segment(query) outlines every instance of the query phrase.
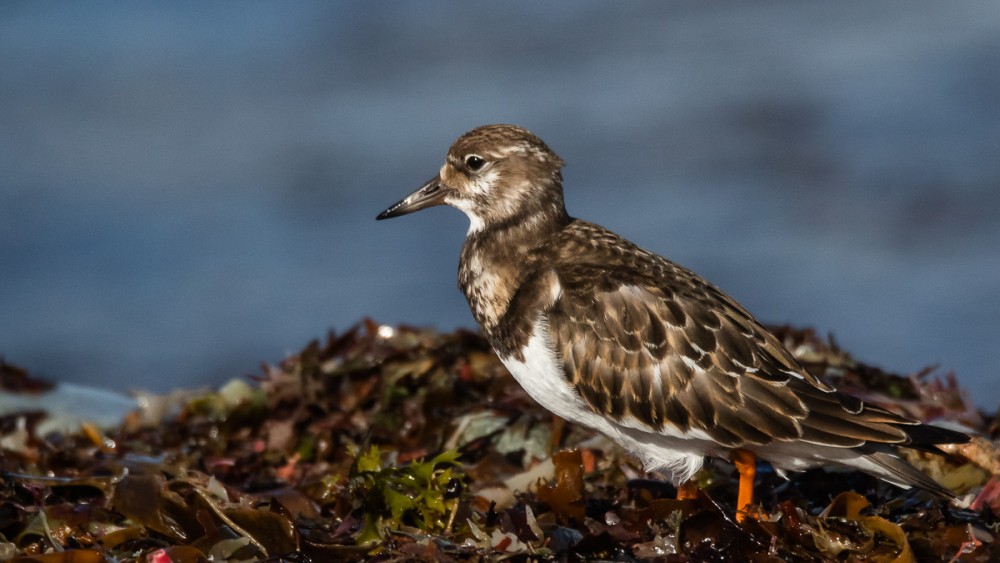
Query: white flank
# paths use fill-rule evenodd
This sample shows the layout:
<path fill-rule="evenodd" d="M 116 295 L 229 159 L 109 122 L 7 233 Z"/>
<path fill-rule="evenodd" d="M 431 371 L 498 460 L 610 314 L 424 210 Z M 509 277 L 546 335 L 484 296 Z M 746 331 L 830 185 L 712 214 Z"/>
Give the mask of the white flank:
<path fill-rule="evenodd" d="M 540 316 L 533 333 L 522 353 L 523 362 L 511 356 L 500 358 L 505 366 L 530 396 L 545 408 L 562 418 L 597 430 L 641 459 L 648 469 L 665 472 L 675 484 L 690 480 L 701 467 L 705 454 L 725 457 L 725 453 L 701 431 L 682 433 L 667 428 L 657 432 L 638 422 L 627 418 L 619 423 L 596 412 L 587 405 L 564 376 L 562 364 L 557 361 L 544 317 Z"/>
<path fill-rule="evenodd" d="M 522 351 L 524 361 L 519 361 L 513 357 L 505 357 L 500 359 L 518 382 L 532 398 L 544 407 L 562 418 L 572 421 L 593 422 L 586 420 L 597 416 L 583 402 L 575 391 L 564 378 L 562 366 L 556 361 L 550 341 L 546 324 L 542 319 L 538 321 L 535 330 L 527 345 Z"/>

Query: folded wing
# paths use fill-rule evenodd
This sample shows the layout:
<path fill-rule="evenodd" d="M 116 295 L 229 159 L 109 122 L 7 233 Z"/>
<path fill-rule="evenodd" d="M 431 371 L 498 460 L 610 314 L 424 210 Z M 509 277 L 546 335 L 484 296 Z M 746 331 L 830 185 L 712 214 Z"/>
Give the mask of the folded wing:
<path fill-rule="evenodd" d="M 698 429 L 724 446 L 741 447 L 796 440 L 837 447 L 858 447 L 867 443 L 906 444 L 911 441 L 905 428 L 919 423 L 835 391 L 804 370 L 777 339 L 729 297 L 684 269 L 670 265 L 674 283 L 664 284 L 664 271 L 657 272 L 657 284 L 643 283 L 643 279 L 617 279 L 614 271 L 600 271 L 600 267 L 555 270 L 562 292 L 546 315 L 556 355 L 563 363 L 565 374 L 591 408 L 626 425 L 679 435 Z M 593 280 L 603 280 L 596 292 Z"/>

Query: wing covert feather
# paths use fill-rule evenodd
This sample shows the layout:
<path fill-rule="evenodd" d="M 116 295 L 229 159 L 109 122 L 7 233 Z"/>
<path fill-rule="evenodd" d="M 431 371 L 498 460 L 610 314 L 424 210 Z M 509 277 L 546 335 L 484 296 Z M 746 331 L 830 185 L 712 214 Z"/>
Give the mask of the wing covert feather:
<path fill-rule="evenodd" d="M 554 269 L 561 287 L 560 297 L 551 304 L 546 316 L 556 355 L 563 364 L 566 376 L 590 408 L 621 422 L 675 435 L 698 429 L 719 443 L 730 447 L 758 445 L 799 439 L 839 447 L 854 447 L 868 442 L 907 443 L 907 433 L 898 426 L 913 424 L 910 420 L 834 391 L 802 368 L 775 337 L 724 294 L 701 280 L 681 279 L 683 291 L 663 289 L 640 280 L 615 280 L 614 271 L 586 271 L 576 267 L 571 273 Z M 594 291 L 593 279 L 603 280 L 598 291 Z"/>
<path fill-rule="evenodd" d="M 756 375 L 751 367 L 775 364 L 746 333 L 746 328 L 733 322 L 729 317 L 695 300 L 648 287 L 625 283 L 596 293 L 580 289 L 586 285 L 559 274 L 562 294 L 546 314 L 557 357 L 563 362 L 566 375 L 590 407 L 617 420 L 629 419 L 658 432 L 668 428 L 681 433 L 697 428 L 726 444 L 759 444 L 801 437 L 801 420 L 807 413 L 805 406 L 785 385 L 791 375 L 780 372 L 763 378 Z"/>

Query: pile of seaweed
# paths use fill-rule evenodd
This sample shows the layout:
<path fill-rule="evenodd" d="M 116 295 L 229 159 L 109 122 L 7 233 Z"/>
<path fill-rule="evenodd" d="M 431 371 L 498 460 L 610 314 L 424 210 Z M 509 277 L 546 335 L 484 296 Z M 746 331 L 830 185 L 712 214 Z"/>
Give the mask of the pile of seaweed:
<path fill-rule="evenodd" d="M 477 334 L 381 326 L 368 320 L 341 334 L 332 334 L 257 376 L 234 380 L 217 391 L 139 396 L 140 408 L 112 430 L 84 424 L 78 432 L 38 435 L 37 424 L 46 413 L 18 413 L 0 417 L 0 561 L 26 562 L 173 561 L 591 561 L 997 561 L 1000 492 L 997 418 L 978 413 L 950 375 L 936 377 L 934 369 L 903 377 L 863 364 L 813 332 L 778 326 L 775 330 L 805 366 L 847 392 L 920 420 L 952 422 L 978 434 L 970 444 L 949 447 L 947 458 L 913 452 L 909 460 L 961 495 L 960 507 L 918 491 L 904 491 L 859 473 L 817 469 L 783 479 L 761 465 L 756 482 L 760 515 L 739 525 L 733 518 L 737 476 L 729 463 L 712 461 L 697 477 L 703 490 L 694 500 L 675 500 L 675 489 L 600 436 L 551 416 L 524 393 Z M 9 392 L 45 392 L 24 370 L 0 362 L 0 384 Z"/>

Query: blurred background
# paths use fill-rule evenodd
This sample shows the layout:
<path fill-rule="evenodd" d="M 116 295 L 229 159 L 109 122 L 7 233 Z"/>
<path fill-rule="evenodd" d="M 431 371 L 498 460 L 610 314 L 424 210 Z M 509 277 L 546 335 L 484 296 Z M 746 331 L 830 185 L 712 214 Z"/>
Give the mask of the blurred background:
<path fill-rule="evenodd" d="M 343 330 L 364 317 L 447 329 L 474 324 L 456 284 L 457 258 L 468 222 L 459 212 L 443 208 L 378 224 L 373 216 L 436 173 L 453 138 L 479 124 L 510 121 L 533 130 L 563 157 L 570 213 L 602 224 L 708 277 L 766 322 L 815 326 L 863 360 L 905 373 L 935 363 L 954 371 L 979 405 L 994 410 L 1000 392 L 1000 3 L 848 0 L 839 2 L 645 3 L 589 2 L 423 3 L 238 2 L 76 3 L 4 2 L 0 7 L 0 355 L 47 378 L 102 387 L 159 390 L 215 383 L 258 371 L 259 362 L 276 362 L 329 329 Z"/>

